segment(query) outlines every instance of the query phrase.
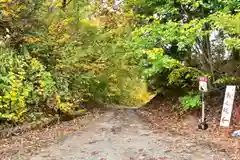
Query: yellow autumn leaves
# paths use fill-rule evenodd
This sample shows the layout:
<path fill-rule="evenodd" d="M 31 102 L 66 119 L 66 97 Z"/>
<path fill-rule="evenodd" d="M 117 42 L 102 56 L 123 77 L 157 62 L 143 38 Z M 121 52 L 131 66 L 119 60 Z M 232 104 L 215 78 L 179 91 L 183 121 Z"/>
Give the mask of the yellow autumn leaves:
<path fill-rule="evenodd" d="M 0 117 L 7 118 L 5 119 L 10 119 L 14 121 L 23 121 L 22 116 L 27 110 L 25 101 L 25 97 L 28 96 L 28 88 L 23 88 L 23 82 L 25 73 L 24 72 L 20 72 L 17 74 L 10 72 L 8 76 L 10 85 L 8 88 L 8 90 L 4 89 L 3 92 L 4 93 L 1 97 L 0 95 L 0 109 L 8 110 L 9 113 L 3 113 L 5 112 L 0 113 Z"/>
<path fill-rule="evenodd" d="M 40 38 L 34 37 L 27 36 L 29 37 L 26 36 L 22 38 L 24 39 L 23 40 L 27 43 L 33 44 L 41 41 Z"/>
<path fill-rule="evenodd" d="M 149 59 L 151 60 L 155 60 L 157 57 L 158 56 L 163 56 L 164 52 L 165 51 L 161 48 L 154 48 L 150 50 L 146 50 L 142 52 L 146 54 L 147 54 Z"/>
<path fill-rule="evenodd" d="M 46 72 L 42 64 L 35 58 L 31 58 L 28 63 L 24 57 L 25 56 L 20 56 L 8 50 L 2 50 L 1 54 L 0 59 L 3 64 L 0 65 L 2 69 L 0 75 L 1 86 L 0 95 L 0 118 L 6 119 L 13 122 L 23 122 L 26 114 L 32 107 L 45 100 L 45 98 L 51 96 L 50 90 L 51 92 L 53 89 L 51 75 L 49 76 L 50 72 Z"/>
<path fill-rule="evenodd" d="M 150 50 L 146 50 L 145 53 L 150 54 L 161 54 L 162 55 L 164 51 L 162 48 L 153 48 Z"/>
<path fill-rule="evenodd" d="M 15 2 L 12 0 L 0 0 L 0 9 L 3 17 L 10 17 L 8 16 L 14 17 L 18 17 L 18 13 L 22 10 L 27 8 L 25 4 L 24 6 L 24 3 Z"/>

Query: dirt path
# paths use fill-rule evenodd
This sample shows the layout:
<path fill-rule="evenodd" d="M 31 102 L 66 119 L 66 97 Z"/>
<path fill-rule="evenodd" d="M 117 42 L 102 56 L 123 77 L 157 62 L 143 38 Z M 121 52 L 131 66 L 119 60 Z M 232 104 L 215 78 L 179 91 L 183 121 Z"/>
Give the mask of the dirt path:
<path fill-rule="evenodd" d="M 213 150 L 206 145 L 202 145 L 198 142 L 188 137 L 177 136 L 166 133 L 159 134 L 155 134 L 154 131 L 149 128 L 149 123 L 142 121 L 134 111 L 125 109 L 126 110 L 116 110 L 108 111 L 99 119 L 92 123 L 84 129 L 76 132 L 60 140 L 58 144 L 52 145 L 39 151 L 37 155 L 28 158 L 31 160 L 142 160 L 208 160 L 228 160 L 229 158 L 225 154 Z M 19 157 L 14 157 L 11 159 L 22 159 Z"/>

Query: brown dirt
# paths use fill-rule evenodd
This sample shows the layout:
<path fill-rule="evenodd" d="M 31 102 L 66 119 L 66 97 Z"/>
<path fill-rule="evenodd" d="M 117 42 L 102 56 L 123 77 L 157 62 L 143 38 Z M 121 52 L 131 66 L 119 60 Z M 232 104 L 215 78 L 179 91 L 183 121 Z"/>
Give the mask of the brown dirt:
<path fill-rule="evenodd" d="M 183 160 L 187 159 L 200 160 L 238 160 L 240 155 L 240 140 L 226 135 L 226 131 L 218 126 L 221 112 L 221 106 L 218 112 L 213 107 L 208 105 L 207 112 L 207 118 L 210 129 L 203 131 L 197 129 L 197 123 L 200 115 L 198 110 L 182 114 L 172 111 L 172 101 L 163 101 L 159 99 L 155 99 L 145 107 L 147 109 L 140 109 L 135 112 L 136 109 L 127 109 L 123 110 L 115 109 L 110 109 L 102 113 L 96 112 L 77 119 L 52 126 L 48 128 L 31 131 L 19 136 L 15 136 L 8 138 L 0 139 L 0 160 L 26 160 L 30 159 L 35 160 L 47 159 L 51 160 L 72 159 L 80 159 L 87 160 L 91 159 L 122 160 L 148 160 L 153 159 L 170 160 Z M 240 129 L 240 127 L 237 123 L 236 116 L 233 116 L 234 127 L 230 129 Z M 174 104 L 178 104 L 178 99 L 174 99 Z M 217 105 L 212 102 L 207 104 Z M 240 103 L 236 103 L 235 108 Z"/>
<path fill-rule="evenodd" d="M 57 130 L 53 128 L 51 131 L 41 131 L 41 133 L 35 133 L 35 137 L 27 137 L 33 134 L 31 133 L 24 136 L 24 141 L 27 139 L 32 142 L 26 142 L 22 146 L 18 146 L 18 152 L 1 159 L 22 160 L 89 160 L 93 159 L 110 160 L 189 160 L 230 160 L 229 155 L 215 147 L 212 147 L 206 142 L 199 141 L 193 137 L 166 132 L 161 132 L 159 129 L 151 128 L 151 124 L 139 116 L 134 109 L 126 109 L 122 110 L 118 109 L 112 109 L 107 111 L 97 119 L 91 122 L 87 120 L 88 125 L 85 127 L 79 127 L 84 120 L 80 120 L 69 127 L 69 123 L 61 125 L 65 130 L 70 128 L 75 130 L 59 136 L 54 136 L 55 140 L 51 138 L 54 137 L 47 134 L 53 134 L 60 129 L 59 125 Z M 28 152 L 27 147 L 29 147 L 34 146 L 32 149 L 36 149 L 36 151 Z M 45 147 L 44 145 L 35 146 L 37 144 L 48 143 Z M 38 140 L 31 141 L 34 138 Z"/>
<path fill-rule="evenodd" d="M 151 123 L 153 128 L 157 129 L 158 132 L 169 132 L 177 135 L 181 135 L 196 139 L 198 141 L 206 144 L 213 148 L 224 152 L 230 156 L 232 160 L 235 159 L 239 159 L 240 155 L 240 139 L 238 138 L 231 137 L 232 131 L 240 129 L 239 121 L 236 116 L 238 107 L 240 107 L 240 102 L 238 97 L 235 101 L 232 117 L 232 125 L 229 129 L 223 128 L 219 126 L 221 114 L 221 109 L 222 105 L 220 105 L 219 100 L 217 103 L 213 98 L 211 102 L 209 100 L 206 111 L 207 115 L 207 122 L 210 127 L 206 130 L 199 130 L 197 125 L 201 114 L 201 110 L 197 110 L 189 112 L 185 112 L 184 114 L 179 114 L 179 112 L 172 112 L 173 104 L 177 104 L 178 100 L 177 98 L 173 100 L 169 101 L 165 101 L 156 98 L 147 105 L 144 109 L 138 110 L 139 115 L 146 119 Z"/>
<path fill-rule="evenodd" d="M 62 138 L 80 129 L 83 129 L 85 126 L 93 121 L 98 118 L 102 114 L 98 111 L 100 110 L 95 110 L 93 113 L 89 113 L 82 117 L 79 117 L 71 121 L 68 121 L 45 128 L 33 130 L 22 134 L 23 135 L 16 136 L 12 136 L 8 138 L 4 138 L 0 139 L 0 160 L 10 160 L 12 156 L 17 156 L 22 158 L 19 159 L 24 159 L 24 156 L 33 154 L 40 149 L 56 143 Z"/>

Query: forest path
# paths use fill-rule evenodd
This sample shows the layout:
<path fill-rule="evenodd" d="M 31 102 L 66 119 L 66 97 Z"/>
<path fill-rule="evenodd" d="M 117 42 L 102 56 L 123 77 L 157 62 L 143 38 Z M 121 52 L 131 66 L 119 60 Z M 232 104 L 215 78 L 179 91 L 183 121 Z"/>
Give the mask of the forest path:
<path fill-rule="evenodd" d="M 85 128 L 67 136 L 58 143 L 42 149 L 38 154 L 28 158 L 31 160 L 142 160 L 215 160 L 219 160 L 230 159 L 223 153 L 218 153 L 212 150 L 209 146 L 200 144 L 196 141 L 187 137 L 172 135 L 168 133 L 155 134 L 153 130 L 150 128 L 148 123 L 141 119 L 133 109 L 112 109 L 114 110 L 107 111 L 98 119 L 90 124 Z"/>

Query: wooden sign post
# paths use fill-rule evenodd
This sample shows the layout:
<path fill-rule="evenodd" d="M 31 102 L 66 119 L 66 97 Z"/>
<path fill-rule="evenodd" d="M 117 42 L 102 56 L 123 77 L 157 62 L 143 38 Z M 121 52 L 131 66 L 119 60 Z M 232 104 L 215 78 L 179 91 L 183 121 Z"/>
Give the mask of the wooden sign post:
<path fill-rule="evenodd" d="M 220 126 L 228 128 L 227 129 L 228 135 L 229 133 L 229 129 L 231 118 L 231 117 L 233 106 L 235 94 L 236 86 L 231 85 L 227 85 L 229 86 L 226 86 L 226 88 L 224 100 L 222 111 L 220 123 Z"/>
<path fill-rule="evenodd" d="M 208 91 L 208 89 L 207 85 L 208 79 L 205 77 L 200 77 L 199 82 L 199 89 L 202 93 L 202 117 L 199 123 L 198 127 L 199 129 L 206 130 L 208 127 L 207 122 L 206 124 L 205 111 L 205 104 L 204 97 L 204 93 Z"/>

